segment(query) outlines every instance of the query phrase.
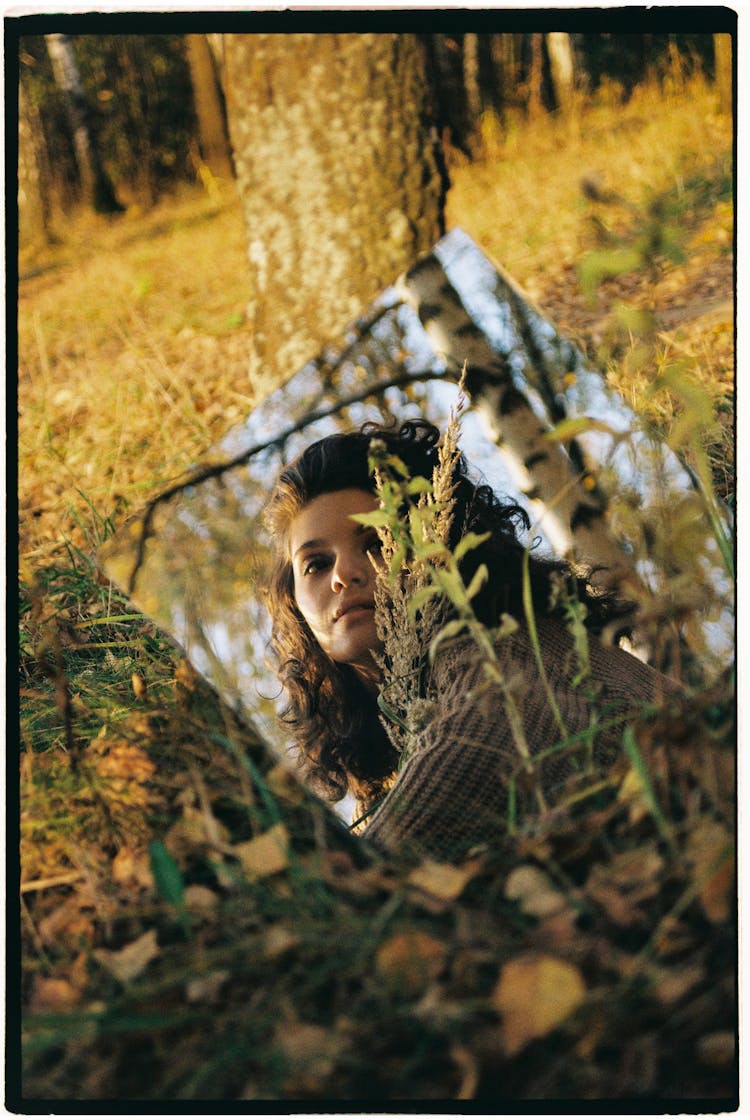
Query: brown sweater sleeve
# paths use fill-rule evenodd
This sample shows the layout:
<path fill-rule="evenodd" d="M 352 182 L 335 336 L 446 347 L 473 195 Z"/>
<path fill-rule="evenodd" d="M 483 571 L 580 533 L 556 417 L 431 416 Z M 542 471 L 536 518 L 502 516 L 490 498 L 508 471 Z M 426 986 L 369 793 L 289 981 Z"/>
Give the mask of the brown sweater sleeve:
<path fill-rule="evenodd" d="M 440 859 L 455 858 L 474 844 L 490 841 L 507 827 L 510 779 L 516 774 L 518 794 L 523 790 L 522 758 L 514 738 L 500 687 L 489 683 L 472 641 L 461 641 L 448 646 L 438 657 L 433 676 L 437 700 L 434 716 L 421 732 L 392 789 L 363 832 L 367 839 L 383 850 L 417 858 L 427 855 Z M 582 688 L 572 686 L 576 665 L 572 641 L 565 627 L 555 620 L 541 619 L 538 623 L 542 660 L 569 737 L 588 728 L 596 711 L 601 725 L 619 713 L 624 720 L 646 701 L 658 701 L 679 686 L 621 649 L 602 646 L 593 636 L 590 640 L 591 679 Z M 560 742 L 563 737 L 541 681 L 528 632 L 521 628 L 496 647 L 503 674 L 521 714 L 525 736 L 532 756 Z M 580 764 L 581 751 L 555 751 L 538 767 L 543 791 L 548 798 Z M 612 757 L 621 742 L 622 723 L 599 731 L 596 741 L 598 758 Z M 586 698 L 587 686 L 596 690 L 596 700 Z"/>

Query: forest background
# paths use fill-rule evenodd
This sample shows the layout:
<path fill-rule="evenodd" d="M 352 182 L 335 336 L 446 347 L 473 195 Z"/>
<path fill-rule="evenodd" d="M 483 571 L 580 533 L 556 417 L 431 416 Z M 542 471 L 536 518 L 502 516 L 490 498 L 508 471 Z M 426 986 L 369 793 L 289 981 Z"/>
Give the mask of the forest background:
<path fill-rule="evenodd" d="M 688 742 L 686 773 L 668 774 L 653 729 L 638 740 L 662 768 L 649 814 L 630 813 L 631 830 L 611 835 L 609 853 L 575 853 L 610 869 L 610 887 L 588 883 L 586 951 L 608 946 L 617 976 L 591 986 L 586 962 L 553 975 L 578 1012 L 561 1049 L 555 1014 L 534 1023 L 513 1020 L 498 963 L 524 947 L 523 980 L 538 993 L 544 936 L 566 939 L 571 907 L 586 910 L 559 824 L 512 857 L 538 874 L 517 908 L 495 863 L 463 871 L 460 908 L 442 881 L 421 894 L 395 869 L 361 865 L 340 839 L 317 840 L 317 864 L 304 852 L 310 829 L 297 821 L 304 858 L 250 871 L 242 889 L 211 872 L 210 845 L 238 848 L 302 813 L 306 795 L 277 773 L 255 769 L 251 732 L 235 727 L 167 640 L 98 574 L 93 554 L 117 523 L 185 470 L 258 401 L 248 376 L 247 245 L 228 146 L 218 36 L 174 34 L 71 35 L 67 43 L 77 74 L 64 80 L 49 36 L 29 34 L 19 40 L 19 285 L 18 292 L 21 919 L 27 1098 L 403 1099 L 510 1096 L 678 1094 L 686 1053 L 693 1063 L 688 1095 L 729 1099 L 735 1085 L 732 831 L 731 770 L 733 694 L 730 680 L 695 691 L 676 726 Z M 440 138 L 450 179 L 446 215 L 496 258 L 620 391 L 689 461 L 706 452 L 714 491 L 730 508 L 734 503 L 733 135 L 730 37 L 705 34 L 463 34 L 424 37 L 436 82 Z M 489 904 L 505 928 L 469 937 L 470 915 Z M 693 844 L 677 863 L 663 830 L 683 828 Z M 640 334 L 615 314 L 617 301 L 646 313 Z M 605 250 L 610 264 L 593 276 L 584 263 Z M 711 776 L 693 755 L 710 737 Z M 582 1011 L 575 995 L 581 973 L 590 989 Z M 332 972 L 330 938 L 344 947 Z M 563 1056 L 575 1052 L 576 1072 L 564 1069 Z M 642 933 L 655 927 L 668 948 Z M 623 1022 L 642 1025 L 622 1039 Z"/>

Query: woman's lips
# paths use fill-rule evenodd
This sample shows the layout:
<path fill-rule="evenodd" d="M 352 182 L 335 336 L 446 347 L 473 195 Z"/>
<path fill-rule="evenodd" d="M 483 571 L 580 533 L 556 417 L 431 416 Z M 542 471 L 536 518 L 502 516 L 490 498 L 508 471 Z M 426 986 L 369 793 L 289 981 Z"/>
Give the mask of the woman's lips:
<path fill-rule="evenodd" d="M 334 617 L 334 623 L 346 619 L 354 621 L 374 612 L 374 605 L 370 603 L 356 603 L 346 607 L 346 606 L 339 610 Z"/>

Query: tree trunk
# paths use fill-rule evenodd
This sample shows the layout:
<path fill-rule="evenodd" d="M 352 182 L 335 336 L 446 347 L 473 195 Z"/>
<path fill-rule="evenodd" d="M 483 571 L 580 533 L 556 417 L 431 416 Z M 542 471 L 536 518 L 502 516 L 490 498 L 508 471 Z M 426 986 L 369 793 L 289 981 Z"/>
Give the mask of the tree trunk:
<path fill-rule="evenodd" d="M 270 389 L 310 360 L 441 236 L 445 184 L 430 119 L 429 93 L 422 44 L 410 34 L 257 34 L 228 34 L 225 44 L 225 85 L 228 119 L 238 183 L 248 232 L 252 293 L 249 314 L 254 330 L 250 372 L 257 388 Z"/>
<path fill-rule="evenodd" d="M 555 97 L 558 106 L 564 114 L 569 111 L 572 105 L 575 88 L 575 70 L 572 43 L 570 33 L 552 32 L 545 36 Z"/>
<path fill-rule="evenodd" d="M 440 129 L 446 142 L 470 157 L 469 137 L 472 131 L 472 126 L 469 121 L 462 72 L 462 56 L 461 49 L 456 40 L 448 36 L 437 34 L 425 37 L 431 80 Z"/>
<path fill-rule="evenodd" d="M 478 411 L 483 415 L 494 440 L 502 449 L 525 496 L 544 523 L 545 530 L 559 554 L 572 561 L 604 566 L 592 579 L 605 587 L 617 586 L 622 579 L 633 585 L 639 581 L 622 549 L 610 538 L 605 521 L 606 506 L 603 495 L 585 488 L 562 445 L 547 438 L 549 425 L 541 419 L 528 394 L 517 386 L 507 359 L 491 348 L 486 336 L 477 328 L 434 254 L 429 254 L 399 282 L 401 292 L 417 311 L 436 349 L 456 373 L 467 363 L 466 387 Z"/>
<path fill-rule="evenodd" d="M 497 96 L 500 107 L 503 111 L 519 103 L 520 66 L 520 59 L 516 35 L 510 33 L 492 34 L 490 46 Z"/>
<path fill-rule="evenodd" d="M 124 209 L 117 200 L 111 183 L 102 165 L 92 132 L 85 97 L 74 51 L 68 35 L 60 33 L 45 35 L 47 48 L 52 64 L 55 81 L 63 98 L 73 134 L 75 152 L 84 198 L 99 213 L 113 213 Z"/>
<path fill-rule="evenodd" d="M 467 105 L 473 131 L 476 131 L 482 111 L 482 101 L 479 77 L 479 42 L 477 33 L 465 33 L 463 41 L 463 74 Z"/>
<path fill-rule="evenodd" d="M 532 33 L 531 38 L 531 61 L 528 82 L 528 93 L 527 110 L 530 117 L 539 116 L 543 110 L 542 88 L 543 78 L 543 33 Z"/>
<path fill-rule="evenodd" d="M 28 96 L 21 79 L 19 86 L 18 153 L 18 205 L 19 239 L 20 244 L 37 245 L 49 244 L 51 238 L 49 224 L 50 211 L 48 191 L 48 175 L 43 149 L 43 139 L 41 123 L 33 100 Z"/>
<path fill-rule="evenodd" d="M 715 80 L 719 95 L 719 106 L 722 113 L 731 114 L 733 110 L 733 76 L 732 53 L 732 40 L 729 34 L 714 34 L 713 39 L 715 59 Z"/>
<path fill-rule="evenodd" d="M 189 34 L 185 36 L 199 132 L 199 142 L 201 157 L 212 173 L 219 178 L 231 179 L 233 175 L 224 113 L 211 50 L 206 36 L 201 34 Z"/>

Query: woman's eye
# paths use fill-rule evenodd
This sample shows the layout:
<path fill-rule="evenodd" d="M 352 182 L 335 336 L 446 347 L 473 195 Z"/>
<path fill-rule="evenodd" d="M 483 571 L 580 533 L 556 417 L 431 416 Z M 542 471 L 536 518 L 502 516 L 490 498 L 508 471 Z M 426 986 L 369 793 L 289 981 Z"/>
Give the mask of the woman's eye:
<path fill-rule="evenodd" d="M 305 561 L 302 570 L 303 576 L 313 575 L 323 570 L 327 560 L 323 557 L 313 557 Z"/>
<path fill-rule="evenodd" d="M 382 551 L 382 543 L 377 534 L 374 534 L 372 538 L 367 540 L 364 547 L 366 552 L 374 555 L 375 556 L 379 556 Z"/>

